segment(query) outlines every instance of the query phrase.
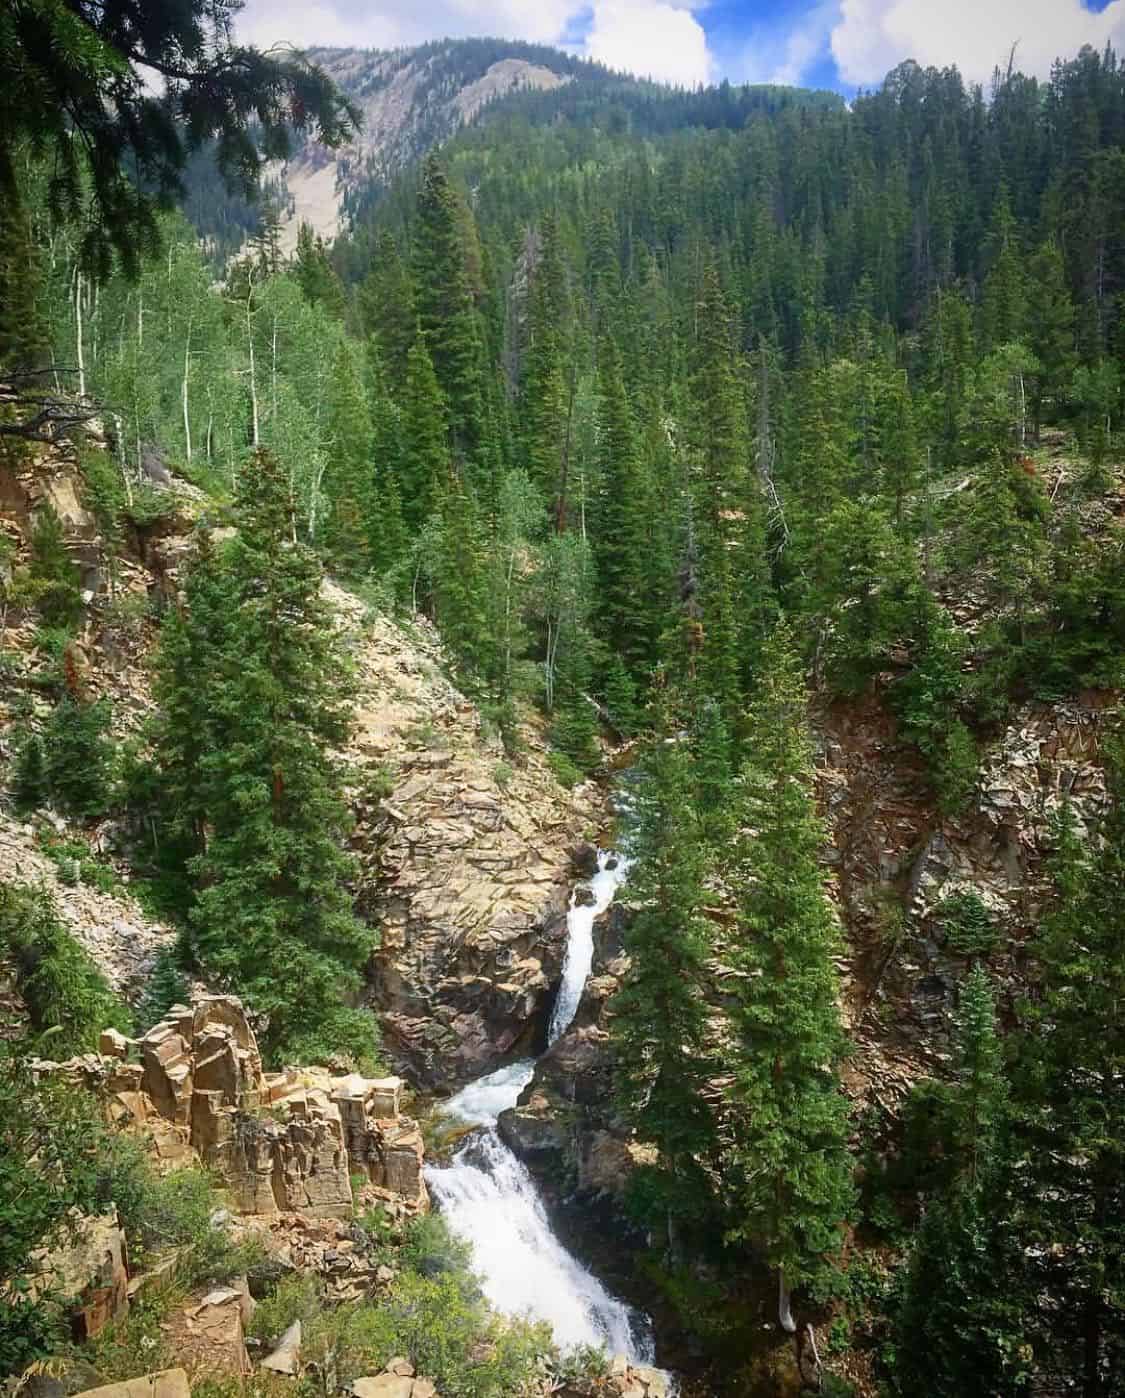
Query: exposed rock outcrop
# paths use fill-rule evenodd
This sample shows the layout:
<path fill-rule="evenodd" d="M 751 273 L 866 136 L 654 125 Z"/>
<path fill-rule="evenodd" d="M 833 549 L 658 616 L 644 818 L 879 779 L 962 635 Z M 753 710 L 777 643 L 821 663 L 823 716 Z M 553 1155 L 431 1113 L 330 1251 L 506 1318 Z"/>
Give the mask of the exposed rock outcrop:
<path fill-rule="evenodd" d="M 374 799 L 356 791 L 358 822 L 355 844 L 367 871 L 366 905 L 382 931 L 373 992 L 383 1016 L 385 1047 L 412 1078 L 438 1090 L 449 1090 L 493 1068 L 532 1039 L 547 1008 L 550 987 L 560 976 L 565 943 L 569 855 L 602 799 L 593 785 L 565 792 L 547 766 L 544 745 L 531 730 L 519 761 L 508 761 L 498 740 L 486 736 L 480 712 L 445 678 L 442 648 L 428 622 L 415 618 L 408 634 L 383 616 L 366 616 L 358 600 L 332 587 L 329 595 L 343 624 L 352 627 L 360 691 L 352 749 L 382 780 L 389 795 Z"/>
<path fill-rule="evenodd" d="M 125 1234 L 114 1211 L 98 1217 L 74 1216 L 68 1238 L 52 1249 L 45 1249 L 33 1255 L 31 1271 L 26 1279 L 29 1294 L 33 1297 L 50 1292 L 69 1300 L 72 1337 L 79 1342 L 94 1338 L 111 1322 L 120 1318 L 127 1312 L 129 1303 L 128 1255 Z"/>
<path fill-rule="evenodd" d="M 197 1158 L 225 1178 L 236 1211 L 246 1214 L 304 1213 L 313 1217 L 349 1217 L 353 1207 L 352 1174 L 362 1174 L 372 1189 L 412 1210 L 426 1208 L 422 1136 L 415 1122 L 400 1115 L 401 1080 L 338 1076 L 318 1068 L 263 1074 L 256 1040 L 239 1000 L 231 996 L 199 995 L 190 1006 L 176 1006 L 136 1043 L 109 1031 L 101 1037 L 102 1052 L 57 1065 L 40 1065 L 42 1070 L 64 1071 L 103 1090 L 110 1115 L 118 1124 L 153 1134 L 157 1159 L 173 1165 Z M 135 1047 L 141 1061 L 125 1061 Z"/>
<path fill-rule="evenodd" d="M 82 1391 L 76 1398 L 190 1398 L 190 1387 L 185 1369 L 177 1367 Z"/>

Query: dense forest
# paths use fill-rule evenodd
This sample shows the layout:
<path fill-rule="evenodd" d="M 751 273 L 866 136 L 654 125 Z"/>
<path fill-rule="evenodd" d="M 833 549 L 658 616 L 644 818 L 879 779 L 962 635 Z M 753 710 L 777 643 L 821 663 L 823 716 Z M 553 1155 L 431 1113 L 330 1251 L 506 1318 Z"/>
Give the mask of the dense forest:
<path fill-rule="evenodd" d="M 526 723 L 543 726 L 559 780 L 578 784 L 626 743 L 635 769 L 629 966 L 613 1016 L 616 1110 L 652 1152 L 630 1202 L 668 1304 L 705 1310 L 701 1276 L 770 1278 L 782 1326 L 844 1306 L 886 1392 L 908 1395 L 1122 1394 L 1125 1377 L 1125 748 L 1105 740 L 1109 795 L 1097 829 L 1058 814 L 1049 899 L 1026 946 L 1029 992 L 1000 1017 L 984 944 L 966 958 L 946 1076 L 916 1083 L 880 1153 L 840 1085 L 850 1046 L 840 1007 L 841 921 L 825 862 L 815 783 L 817 706 L 875 701 L 919 760 L 937 817 L 955 819 L 973 796 L 982 753 L 1021 703 L 1125 687 L 1125 579 L 1120 518 L 1125 365 L 1125 64 L 1086 48 L 1041 82 L 1010 70 L 984 90 L 906 62 L 848 107 L 830 94 L 727 87 L 680 94 L 589 73 L 551 92 L 514 94 L 391 182 L 350 198 L 353 227 L 330 248 L 303 227 L 294 258 L 283 258 L 270 216 L 215 280 L 207 249 L 183 214 L 131 206 L 97 165 L 57 176 L 45 130 L 6 140 L 0 168 L 0 354 L 9 382 L 95 406 L 111 445 L 79 455 L 108 546 L 159 509 L 159 473 L 169 467 L 208 500 L 181 602 L 163 616 L 154 670 L 159 716 L 141 744 L 109 760 L 106 714 L 67 680 L 67 637 L 80 609 L 79 582 L 46 518 L 21 585 L 56 663 L 50 730 L 23 736 L 9 789 L 25 811 L 48 801 L 85 819 L 117 803 L 149 831 L 163 897 L 184 931 L 153 992 L 156 1018 L 188 976 L 214 977 L 269 1014 L 268 1050 L 282 1063 L 336 1051 L 370 1063 L 378 1051 L 372 1016 L 348 1008 L 377 935 L 352 908 L 343 779 L 333 752 L 346 727 L 350 679 L 318 590 L 325 570 L 382 611 L 433 618 L 463 687 L 518 761 Z M 1046 481 L 1045 446 L 1068 442 L 1067 466 Z M 12 452 L 28 437 L 18 404 L 5 420 Z M 199 118 L 199 142 L 224 138 Z"/>

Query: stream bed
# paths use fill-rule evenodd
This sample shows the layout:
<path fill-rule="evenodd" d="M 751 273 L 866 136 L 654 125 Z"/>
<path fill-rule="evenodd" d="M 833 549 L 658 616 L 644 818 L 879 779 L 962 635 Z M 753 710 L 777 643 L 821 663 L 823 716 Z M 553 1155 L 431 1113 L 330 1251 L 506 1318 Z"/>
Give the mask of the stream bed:
<path fill-rule="evenodd" d="M 535 1060 L 526 1059 L 505 1066 L 471 1083 L 445 1103 L 444 1113 L 477 1129 L 467 1137 L 449 1164 L 426 1167 L 427 1185 L 452 1231 L 470 1245 L 473 1264 L 489 1302 L 500 1312 L 548 1322 L 561 1349 L 593 1345 L 641 1364 L 652 1364 L 653 1344 L 649 1319 L 611 1294 L 597 1277 L 561 1243 L 553 1231 L 543 1199 L 529 1171 L 501 1139 L 495 1126 L 500 1113 L 514 1105 L 534 1074 Z M 549 1028 L 548 1042 L 553 1045 L 572 1024 L 592 965 L 594 920 L 609 907 L 627 875 L 627 861 L 611 852 L 599 851 L 597 872 L 588 884 L 594 901 L 580 904 L 573 895 L 567 919 L 568 939 L 561 984 Z"/>

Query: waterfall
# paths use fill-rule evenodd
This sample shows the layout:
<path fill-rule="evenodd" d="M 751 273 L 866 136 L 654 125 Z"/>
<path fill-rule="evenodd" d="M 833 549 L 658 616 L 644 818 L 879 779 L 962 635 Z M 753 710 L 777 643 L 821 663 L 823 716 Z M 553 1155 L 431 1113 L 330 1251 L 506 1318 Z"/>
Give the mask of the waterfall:
<path fill-rule="evenodd" d="M 539 1191 L 526 1167 L 503 1142 L 494 1127 L 501 1112 L 515 1105 L 534 1072 L 534 1059 L 508 1065 L 473 1082 L 445 1103 L 445 1113 L 481 1128 L 467 1139 L 448 1166 L 427 1166 L 426 1180 L 452 1231 L 470 1244 L 473 1264 L 489 1302 L 500 1312 L 548 1322 L 560 1349 L 589 1345 L 624 1354 L 636 1363 L 652 1363 L 653 1347 L 648 1321 L 614 1296 L 555 1236 Z M 594 921 L 611 903 L 627 872 L 627 862 L 610 852 L 599 852 L 597 873 L 590 882 L 594 902 L 580 904 L 573 895 L 567 921 L 568 939 L 561 984 L 548 1035 L 552 1045 L 572 1024 L 592 965 Z"/>

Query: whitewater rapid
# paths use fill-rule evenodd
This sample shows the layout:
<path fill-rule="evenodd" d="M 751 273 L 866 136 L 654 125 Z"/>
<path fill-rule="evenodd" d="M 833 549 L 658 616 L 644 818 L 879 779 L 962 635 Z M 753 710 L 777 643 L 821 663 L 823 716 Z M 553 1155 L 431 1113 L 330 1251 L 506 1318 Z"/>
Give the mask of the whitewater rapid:
<path fill-rule="evenodd" d="M 468 1085 L 445 1104 L 444 1113 L 480 1128 L 467 1138 L 449 1165 L 426 1167 L 427 1183 L 452 1231 L 470 1244 L 474 1268 L 489 1302 L 500 1312 L 548 1322 L 561 1349 L 587 1345 L 626 1355 L 634 1363 L 652 1363 L 653 1345 L 647 1320 L 615 1297 L 554 1235 L 543 1200 L 528 1170 L 501 1139 L 495 1127 L 500 1113 L 514 1106 L 534 1073 L 535 1060 L 525 1059 L 497 1070 Z M 594 921 L 608 908 L 626 876 L 628 862 L 611 852 L 599 851 L 597 872 L 588 885 L 594 901 L 579 903 L 574 895 L 568 913 L 568 940 L 561 983 L 547 1036 L 553 1045 L 572 1024 L 592 965 Z"/>

